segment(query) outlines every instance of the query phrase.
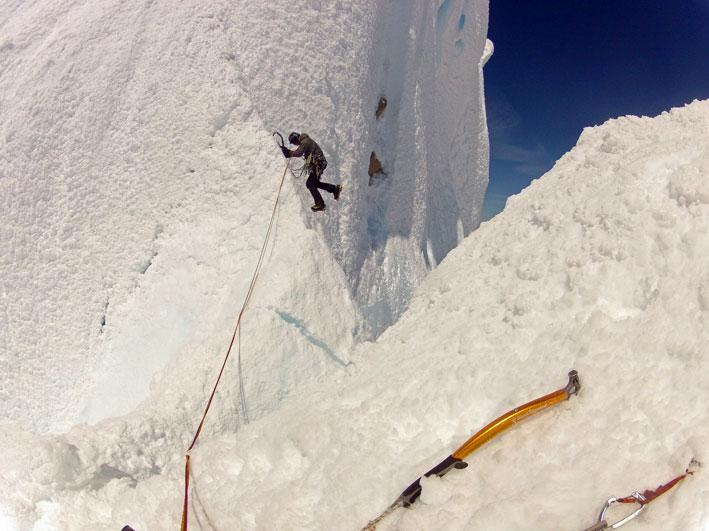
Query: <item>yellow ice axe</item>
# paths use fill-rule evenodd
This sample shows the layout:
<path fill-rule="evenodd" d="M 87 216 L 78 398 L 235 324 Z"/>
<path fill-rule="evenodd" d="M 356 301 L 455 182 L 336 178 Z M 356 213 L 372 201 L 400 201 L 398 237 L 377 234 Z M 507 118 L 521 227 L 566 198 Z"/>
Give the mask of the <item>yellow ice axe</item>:
<path fill-rule="evenodd" d="M 461 446 L 437 465 L 424 474 L 425 478 L 432 475 L 443 476 L 453 468 L 461 469 L 469 466 L 463 459 L 480 447 L 501 433 L 528 416 L 551 407 L 563 401 L 578 393 L 581 387 L 577 371 L 573 370 L 568 373 L 569 379 L 567 385 L 563 388 L 526 403 L 511 410 L 492 421 L 472 436 Z M 406 488 L 392 505 L 376 519 L 371 521 L 364 529 L 373 529 L 380 520 L 400 506 L 407 507 L 416 501 L 421 493 L 420 477 Z"/>

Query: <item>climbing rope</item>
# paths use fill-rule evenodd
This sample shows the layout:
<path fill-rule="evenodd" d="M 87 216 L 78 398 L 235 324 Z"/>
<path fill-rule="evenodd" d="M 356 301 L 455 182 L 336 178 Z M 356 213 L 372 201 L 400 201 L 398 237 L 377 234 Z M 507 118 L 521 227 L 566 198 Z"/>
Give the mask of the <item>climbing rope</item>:
<path fill-rule="evenodd" d="M 266 250 L 273 226 L 282 188 L 285 180 L 285 175 L 291 166 L 287 163 L 281 178 L 267 231 L 249 287 L 237 319 L 231 339 L 222 364 L 198 426 L 191 443 L 186 452 L 185 459 L 184 497 L 181 524 L 181 531 L 187 531 L 188 525 L 188 509 L 190 470 L 190 452 L 194 447 L 201 432 L 211 405 L 236 339 L 239 332 L 242 318 L 248 306 L 259 276 Z M 240 385 L 242 404 L 244 400 L 243 391 Z M 239 372 L 241 370 L 239 351 Z"/>
<path fill-rule="evenodd" d="M 630 521 L 639 515 L 645 509 L 648 504 L 672 488 L 689 475 L 693 474 L 699 466 L 699 461 L 692 459 L 684 473 L 676 477 L 670 481 L 658 487 L 654 490 L 646 490 L 641 493 L 636 491 L 628 496 L 620 498 L 611 497 L 605 503 L 602 509 L 597 523 L 592 526 L 585 529 L 584 531 L 602 531 L 608 529 L 617 529 Z M 638 508 L 625 517 L 613 523 L 609 523 L 606 519 L 606 514 L 610 507 L 615 503 L 626 504 L 638 504 Z"/>
<path fill-rule="evenodd" d="M 200 530 L 206 530 L 217 531 L 216 528 L 212 522 L 200 497 L 197 479 L 194 475 L 193 471 L 191 471 L 191 482 L 193 495 L 191 505 L 194 516 Z M 205 520 L 205 522 L 200 518 L 198 508 L 200 509 Z M 194 504 L 196 499 L 198 506 Z"/>
<path fill-rule="evenodd" d="M 240 405 L 241 403 L 242 413 L 243 417 L 246 424 L 249 424 L 250 420 L 248 416 L 248 411 L 245 394 L 243 373 L 242 369 L 241 342 L 241 334 L 242 326 L 239 326 L 237 349 L 237 364 L 239 385 Z"/>

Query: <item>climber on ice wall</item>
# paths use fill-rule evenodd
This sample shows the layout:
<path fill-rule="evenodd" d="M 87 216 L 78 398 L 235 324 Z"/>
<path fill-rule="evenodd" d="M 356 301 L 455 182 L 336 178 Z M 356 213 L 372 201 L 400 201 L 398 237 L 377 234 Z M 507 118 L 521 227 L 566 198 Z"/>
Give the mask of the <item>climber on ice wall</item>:
<path fill-rule="evenodd" d="M 306 182 L 306 186 L 314 199 L 314 204 L 310 207 L 314 211 L 321 211 L 325 210 L 325 204 L 323 198 L 318 189 L 322 189 L 332 194 L 335 200 L 339 200 L 342 185 L 335 185 L 320 181 L 323 172 L 327 166 L 327 161 L 319 145 L 305 133 L 291 132 L 288 137 L 289 142 L 297 146 L 296 150 L 291 150 L 281 144 L 281 148 L 283 155 L 287 158 L 296 157 L 303 157 L 306 162 L 305 170 L 310 173 Z"/>

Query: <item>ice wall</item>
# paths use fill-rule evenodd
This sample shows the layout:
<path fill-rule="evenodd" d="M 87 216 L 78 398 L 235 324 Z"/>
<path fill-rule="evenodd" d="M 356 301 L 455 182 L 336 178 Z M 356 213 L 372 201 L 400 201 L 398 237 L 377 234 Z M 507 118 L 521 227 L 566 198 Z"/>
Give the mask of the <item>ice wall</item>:
<path fill-rule="evenodd" d="M 401 2 L 384 3 L 381 8 L 379 39 L 373 47 L 374 86 L 389 104 L 381 118 L 372 121 L 367 143 L 381 160 L 385 174 L 373 175 L 357 212 L 367 223 L 361 229 L 360 253 L 353 260 L 358 271 L 356 293 L 375 331 L 386 327 L 405 307 L 419 280 L 480 223 L 482 201 L 488 181 L 488 144 L 484 105 L 482 68 L 487 29 L 487 6 L 485 2 L 446 0 L 442 2 L 423 2 L 412 5 Z"/>
<path fill-rule="evenodd" d="M 244 46 L 230 21 L 244 19 L 248 3 L 146 2 L 47 2 L 4 4 L 2 16 L 1 88 L 0 209 L 1 266 L 0 393 L 3 421 L 16 421 L 39 430 L 62 430 L 77 422 L 128 412 L 148 395 L 153 376 L 172 361 L 189 359 L 189 364 L 167 370 L 193 372 L 188 395 L 198 409 L 228 339 L 258 254 L 284 165 L 253 100 L 238 80 L 241 73 L 234 63 Z M 359 326 L 342 271 L 316 231 L 306 225 L 293 180 L 288 178 L 261 286 L 265 288 L 244 327 L 263 334 L 264 339 L 243 341 L 249 355 L 244 361 L 255 410 L 276 403 L 303 378 L 317 378 L 327 366 L 334 365 L 308 337 L 315 336 L 332 348 L 347 350 Z M 338 308 L 336 318 L 323 322 L 317 316 L 325 308 Z M 284 64 L 270 63 L 274 75 L 289 76 Z M 290 94 L 279 91 L 277 97 L 287 102 Z M 313 279 L 326 288 L 313 291 Z M 232 380 L 228 393 L 239 389 Z M 238 414 L 238 399 L 230 404 Z"/>
<path fill-rule="evenodd" d="M 343 206 L 332 212 L 322 227 L 329 245 L 347 275 L 350 288 L 374 334 L 391 324 L 405 307 L 418 281 L 480 222 L 488 169 L 488 145 L 482 86 L 482 58 L 486 40 L 488 8 L 483 0 L 447 0 L 435 2 L 338 2 L 327 8 L 311 3 L 291 7 L 301 15 L 295 25 L 283 25 L 282 5 L 271 2 L 264 12 L 234 20 L 241 53 L 237 60 L 242 80 L 268 126 L 307 131 L 324 146 L 330 164 L 324 178 L 345 184 Z M 377 153 L 385 171 L 370 178 L 367 172 L 371 152 Z M 288 65 L 287 76 L 274 76 L 269 64 Z M 387 98 L 387 108 L 378 120 L 374 114 L 381 96 Z"/>
<path fill-rule="evenodd" d="M 272 129 L 307 131 L 322 144 L 330 163 L 324 179 L 345 184 L 343 199 L 317 218 L 309 212 L 310 196 L 289 174 L 264 284 L 264 295 L 246 326 L 256 338 L 245 362 L 255 409 L 266 411 L 300 384 L 346 363 L 346 346 L 389 325 L 405 307 L 416 284 L 478 221 L 486 181 L 487 147 L 480 73 L 487 18 L 486 1 L 402 2 L 186 2 L 140 1 L 88 3 L 43 1 L 5 4 L 0 19 L 0 136 L 1 266 L 0 397 L 4 418 L 41 430 L 63 430 L 77 422 L 126 413 L 147 397 L 155 374 L 169 380 L 182 363 L 201 363 L 193 380 L 203 395 L 246 288 L 268 220 L 283 162 L 268 135 Z M 380 155 L 386 173 L 370 181 L 366 165 L 373 149 Z M 379 121 L 373 112 L 381 95 L 390 102 Z M 238 398 L 227 418 L 240 419 Z M 306 364 L 291 352 L 311 353 Z"/>

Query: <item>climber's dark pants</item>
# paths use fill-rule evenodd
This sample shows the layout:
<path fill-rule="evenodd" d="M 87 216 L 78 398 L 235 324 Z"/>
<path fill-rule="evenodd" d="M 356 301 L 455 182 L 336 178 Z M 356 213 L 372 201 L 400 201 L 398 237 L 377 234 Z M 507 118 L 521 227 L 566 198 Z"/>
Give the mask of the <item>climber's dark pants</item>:
<path fill-rule="evenodd" d="M 311 166 L 309 176 L 305 183 L 312 196 L 315 204 L 319 206 L 324 205 L 324 200 L 318 189 L 321 189 L 333 194 L 336 192 L 336 186 L 329 183 L 321 182 L 320 178 L 327 165 L 327 161 L 320 161 L 322 162 L 314 163 Z"/>

